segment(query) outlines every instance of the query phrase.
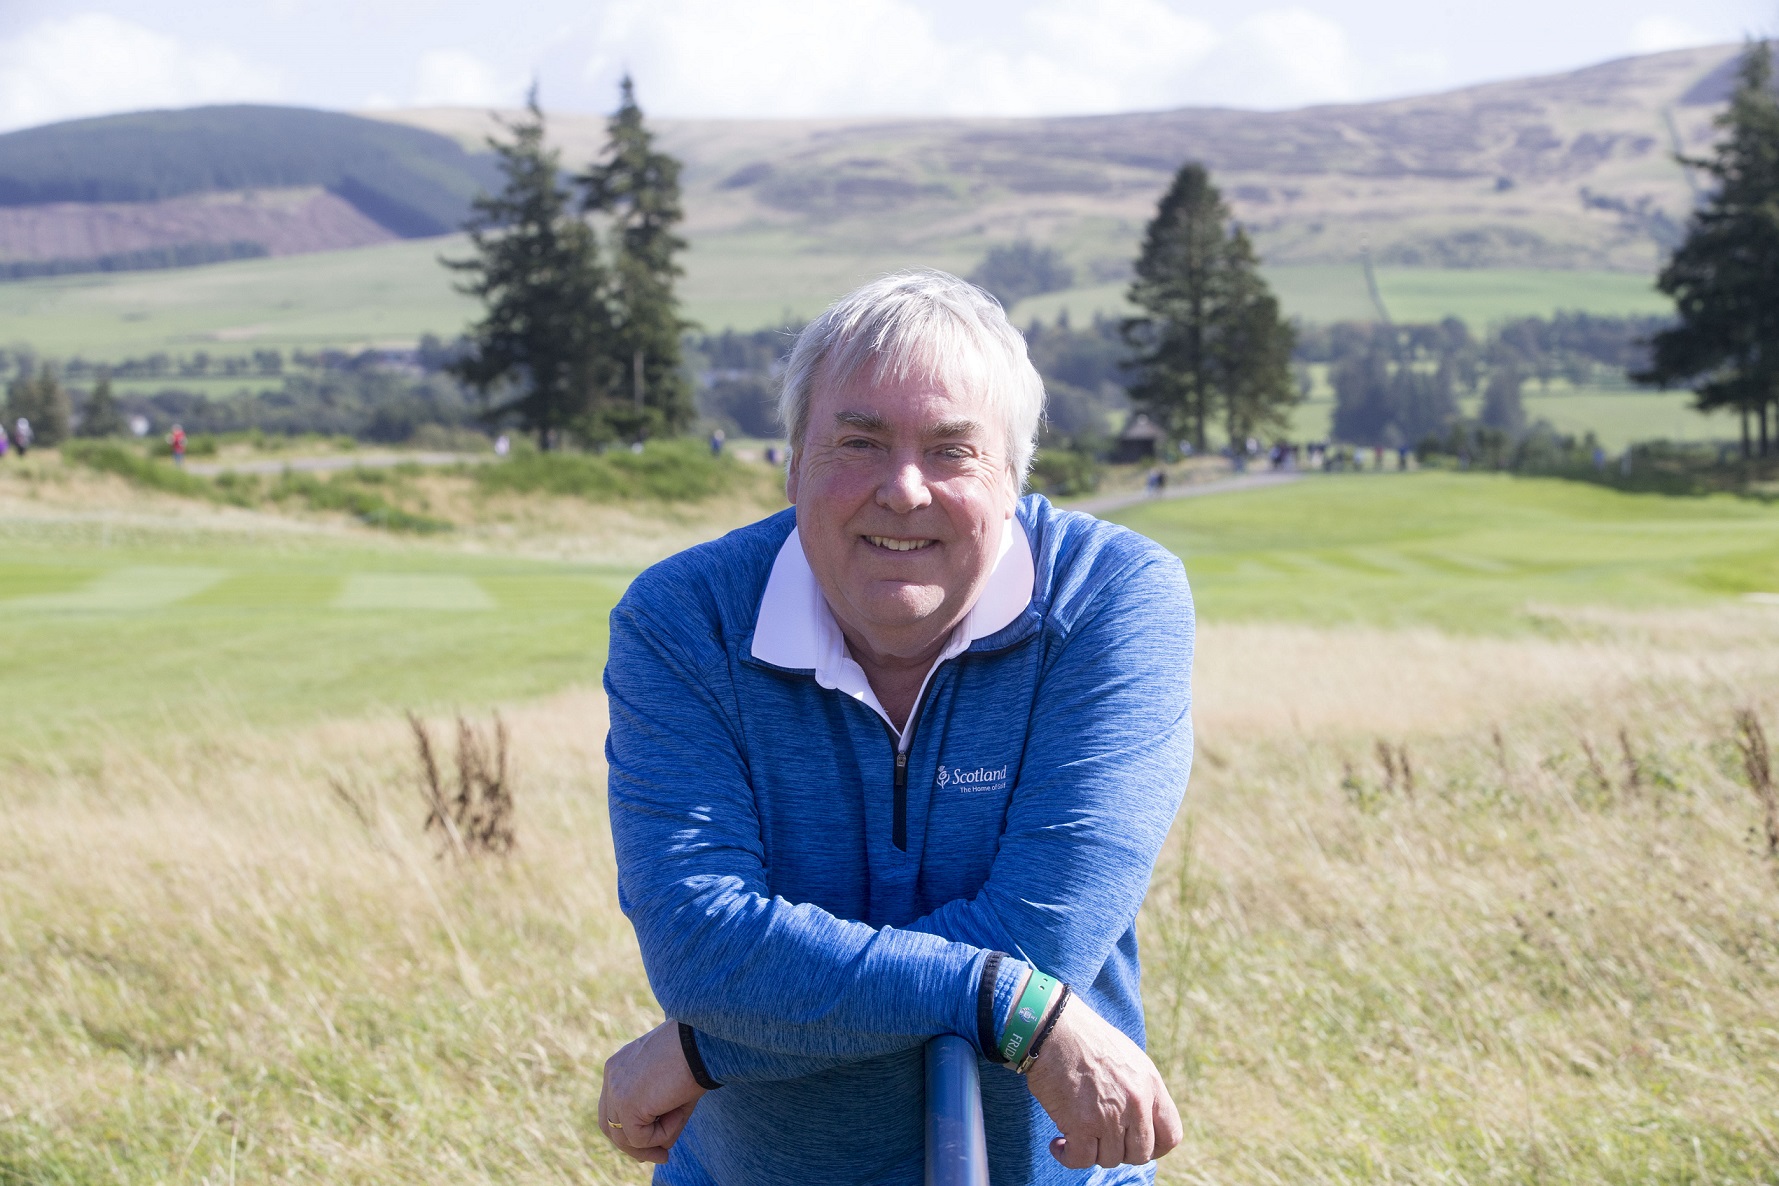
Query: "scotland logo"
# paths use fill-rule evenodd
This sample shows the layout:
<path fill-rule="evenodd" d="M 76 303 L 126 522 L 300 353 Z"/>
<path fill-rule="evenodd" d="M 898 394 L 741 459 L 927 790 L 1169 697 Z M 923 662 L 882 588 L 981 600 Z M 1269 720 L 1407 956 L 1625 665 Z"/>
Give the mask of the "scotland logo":
<path fill-rule="evenodd" d="M 972 768 L 950 767 L 940 763 L 935 775 L 935 787 L 942 789 L 949 787 L 960 793 L 971 793 L 1007 790 L 1008 768 L 1005 764 L 999 768 L 983 767 Z"/>

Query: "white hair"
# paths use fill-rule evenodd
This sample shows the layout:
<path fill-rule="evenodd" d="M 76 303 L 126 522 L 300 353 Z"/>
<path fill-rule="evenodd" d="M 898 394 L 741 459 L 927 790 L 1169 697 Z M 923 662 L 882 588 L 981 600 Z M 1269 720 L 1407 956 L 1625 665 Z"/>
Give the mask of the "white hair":
<path fill-rule="evenodd" d="M 802 330 L 788 359 L 778 408 L 793 450 L 801 450 L 807 432 L 811 398 L 816 382 L 843 386 L 865 372 L 876 383 L 914 378 L 930 380 L 952 391 L 982 390 L 1002 417 L 1010 465 L 1018 488 L 1022 490 L 1030 468 L 1046 399 L 1043 382 L 1029 358 L 1024 337 L 1011 325 L 997 300 L 973 284 L 943 271 L 922 268 L 885 276 L 848 293 Z"/>

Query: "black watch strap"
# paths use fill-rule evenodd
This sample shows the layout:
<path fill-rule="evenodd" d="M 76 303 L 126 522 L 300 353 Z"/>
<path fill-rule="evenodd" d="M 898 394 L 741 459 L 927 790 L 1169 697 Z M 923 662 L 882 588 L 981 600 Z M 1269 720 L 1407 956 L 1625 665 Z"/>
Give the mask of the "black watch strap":
<path fill-rule="evenodd" d="M 697 1045 L 695 1031 L 691 1026 L 682 1022 L 678 1024 L 680 1042 L 689 1068 L 697 1084 L 706 1090 L 715 1090 L 724 1086 L 709 1075 Z"/>

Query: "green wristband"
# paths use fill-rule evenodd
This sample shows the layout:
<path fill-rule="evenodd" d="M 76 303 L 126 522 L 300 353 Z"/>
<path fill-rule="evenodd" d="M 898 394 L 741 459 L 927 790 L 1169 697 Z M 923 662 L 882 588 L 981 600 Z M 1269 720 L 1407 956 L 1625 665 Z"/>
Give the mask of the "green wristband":
<path fill-rule="evenodd" d="M 1035 969 L 1006 1023 L 999 1049 L 1009 1064 L 1019 1066 L 1048 1008 L 1052 997 L 1060 987 L 1060 981 Z"/>

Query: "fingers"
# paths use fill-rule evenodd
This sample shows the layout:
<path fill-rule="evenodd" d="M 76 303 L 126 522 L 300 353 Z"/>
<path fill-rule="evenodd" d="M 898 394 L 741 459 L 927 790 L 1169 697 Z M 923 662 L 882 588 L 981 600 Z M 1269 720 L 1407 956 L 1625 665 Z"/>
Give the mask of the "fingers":
<path fill-rule="evenodd" d="M 1125 1130 L 1121 1161 L 1135 1165 L 1141 1165 L 1154 1159 L 1154 1139 L 1153 1108 L 1140 1104 L 1135 1110 L 1133 1121 Z M 1164 1097 L 1166 1089 L 1157 1084 L 1157 1088 Z"/>
<path fill-rule="evenodd" d="M 1065 1136 L 1051 1141 L 1052 1156 L 1068 1169 L 1082 1170 L 1090 1168 L 1098 1163 L 1100 1143 L 1097 1137 L 1088 1136 L 1071 1139 Z"/>
<path fill-rule="evenodd" d="M 1155 1147 L 1152 1155 L 1156 1160 L 1169 1153 L 1183 1141 L 1183 1123 L 1176 1105 L 1164 1085 L 1156 1102 L 1154 1121 Z"/>

